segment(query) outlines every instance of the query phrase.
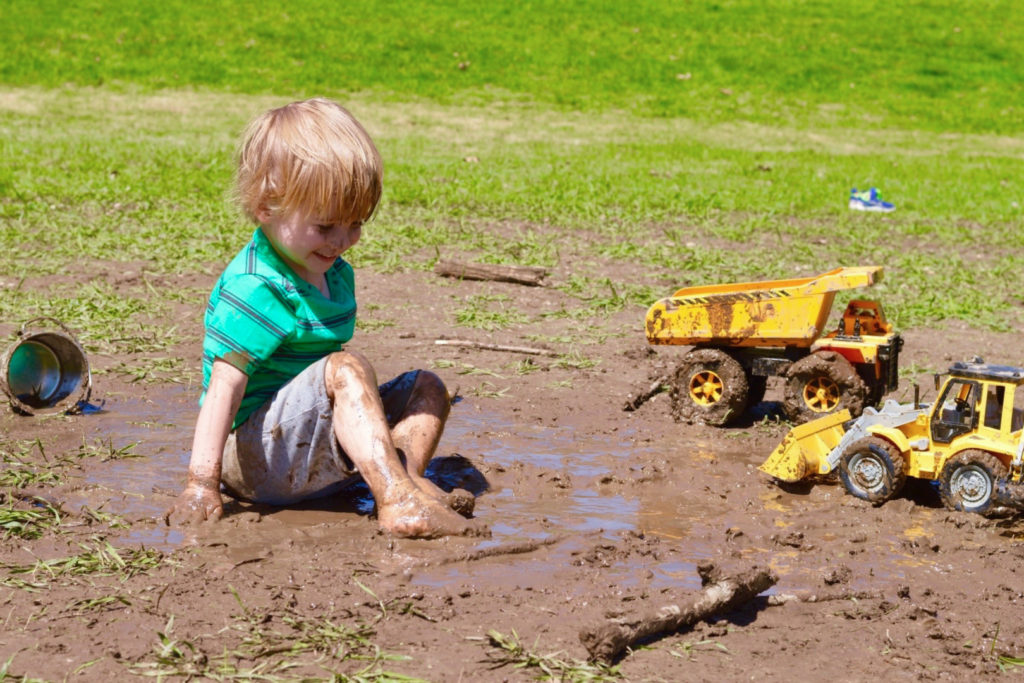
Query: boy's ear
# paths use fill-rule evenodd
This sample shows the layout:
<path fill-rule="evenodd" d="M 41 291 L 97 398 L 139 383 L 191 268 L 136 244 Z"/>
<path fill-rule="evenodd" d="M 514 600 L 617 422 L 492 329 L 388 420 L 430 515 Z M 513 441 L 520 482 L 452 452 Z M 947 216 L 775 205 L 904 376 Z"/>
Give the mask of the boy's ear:
<path fill-rule="evenodd" d="M 255 216 L 262 225 L 269 222 L 273 215 L 270 209 L 265 205 L 260 204 L 257 208 Z"/>

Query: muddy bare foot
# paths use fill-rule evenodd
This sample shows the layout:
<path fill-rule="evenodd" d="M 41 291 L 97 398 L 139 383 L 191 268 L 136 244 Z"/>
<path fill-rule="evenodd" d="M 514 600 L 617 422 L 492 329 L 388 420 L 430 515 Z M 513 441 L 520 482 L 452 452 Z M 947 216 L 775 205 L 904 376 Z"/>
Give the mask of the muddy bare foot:
<path fill-rule="evenodd" d="M 427 478 L 413 474 L 409 474 L 415 484 L 425 493 L 459 514 L 467 518 L 471 517 L 475 508 L 475 496 L 470 492 L 464 489 L 454 489 L 450 492 L 446 492 Z"/>
<path fill-rule="evenodd" d="M 440 501 L 417 489 L 394 503 L 386 505 L 378 504 L 377 509 L 378 522 L 382 530 L 398 536 L 413 538 L 434 538 L 451 535 L 468 536 L 485 536 L 491 533 L 487 526 L 475 520 L 468 520 Z"/>

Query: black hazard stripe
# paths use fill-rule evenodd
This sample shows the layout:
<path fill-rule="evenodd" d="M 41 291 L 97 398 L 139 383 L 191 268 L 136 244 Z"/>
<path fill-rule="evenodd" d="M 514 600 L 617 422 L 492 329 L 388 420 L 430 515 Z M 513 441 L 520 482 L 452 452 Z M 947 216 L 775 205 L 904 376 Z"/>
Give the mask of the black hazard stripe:
<path fill-rule="evenodd" d="M 792 297 L 793 293 L 785 289 L 777 290 L 758 290 L 754 292 L 744 292 L 692 297 L 674 297 L 670 299 L 674 305 L 695 305 L 728 304 L 743 302 L 752 302 Z"/>

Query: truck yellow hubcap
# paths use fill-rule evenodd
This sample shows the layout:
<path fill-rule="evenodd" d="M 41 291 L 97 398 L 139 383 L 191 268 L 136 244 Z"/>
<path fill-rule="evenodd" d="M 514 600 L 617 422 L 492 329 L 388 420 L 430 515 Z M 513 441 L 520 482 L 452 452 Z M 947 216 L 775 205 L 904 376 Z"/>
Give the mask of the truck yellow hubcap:
<path fill-rule="evenodd" d="M 838 407 L 840 399 L 840 391 L 838 385 L 828 377 L 817 377 L 810 380 L 805 384 L 803 394 L 806 406 L 815 412 L 826 413 L 834 410 Z"/>
<path fill-rule="evenodd" d="M 724 384 L 721 378 L 715 373 L 708 370 L 696 373 L 691 379 L 689 389 L 689 393 L 692 400 L 699 405 L 710 405 L 716 403 L 721 400 L 722 395 L 724 388 Z"/>

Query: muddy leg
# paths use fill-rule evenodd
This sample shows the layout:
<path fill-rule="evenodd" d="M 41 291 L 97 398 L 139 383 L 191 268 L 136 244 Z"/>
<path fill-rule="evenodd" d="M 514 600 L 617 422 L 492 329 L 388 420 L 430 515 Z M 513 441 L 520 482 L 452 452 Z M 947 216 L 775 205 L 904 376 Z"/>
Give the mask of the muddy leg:
<path fill-rule="evenodd" d="M 378 520 L 382 529 L 400 536 L 423 537 L 485 533 L 485 528 L 460 516 L 419 487 L 406 470 L 395 447 L 377 388 L 377 381 L 373 369 L 362 355 L 350 352 L 339 352 L 331 355 L 326 366 L 325 379 L 328 396 L 332 399 L 334 431 L 340 445 L 350 457 L 374 496 L 378 512 Z M 439 431 L 431 443 L 436 447 Z"/>
<path fill-rule="evenodd" d="M 387 415 L 393 416 L 394 422 L 391 432 L 394 443 L 404 461 L 406 470 L 417 486 L 441 500 L 454 510 L 467 517 L 471 515 L 475 506 L 475 497 L 468 490 L 456 489 L 449 493 L 445 492 L 424 476 L 427 465 L 434 455 L 450 411 L 451 399 L 442 381 L 436 374 L 426 371 L 419 371 L 404 406 L 385 405 Z"/>

